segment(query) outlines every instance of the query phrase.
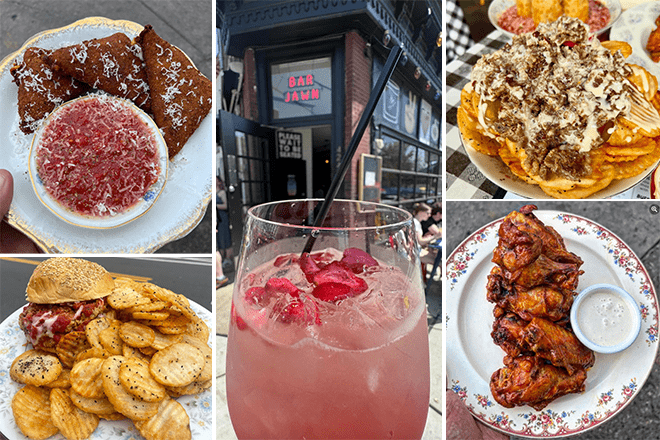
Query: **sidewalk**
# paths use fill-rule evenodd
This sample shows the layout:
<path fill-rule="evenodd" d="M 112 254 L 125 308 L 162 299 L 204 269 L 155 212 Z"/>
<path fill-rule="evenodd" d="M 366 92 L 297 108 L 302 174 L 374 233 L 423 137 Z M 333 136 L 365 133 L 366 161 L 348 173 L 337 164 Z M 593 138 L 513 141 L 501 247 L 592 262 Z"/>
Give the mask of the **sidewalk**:
<path fill-rule="evenodd" d="M 442 293 L 440 280 L 433 282 L 426 297 L 429 332 L 431 376 L 431 389 L 429 411 L 423 440 L 443 439 L 442 420 L 442 398 L 444 394 L 442 387 L 442 350 L 441 303 Z M 224 286 L 216 291 L 216 339 L 215 343 L 216 369 L 216 440 L 232 440 L 236 439 L 229 416 L 226 397 L 225 368 L 225 359 L 231 300 L 234 284 L 233 283 Z"/>

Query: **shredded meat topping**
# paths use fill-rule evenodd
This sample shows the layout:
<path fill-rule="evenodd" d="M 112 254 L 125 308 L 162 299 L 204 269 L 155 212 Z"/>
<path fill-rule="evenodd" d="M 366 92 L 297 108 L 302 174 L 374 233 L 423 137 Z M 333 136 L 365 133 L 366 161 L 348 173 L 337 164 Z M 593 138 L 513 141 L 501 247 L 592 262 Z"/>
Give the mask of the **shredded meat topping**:
<path fill-rule="evenodd" d="M 496 134 L 510 139 L 521 145 L 527 155 L 526 164 L 545 180 L 554 174 L 576 180 L 591 173 L 588 152 L 605 142 L 601 135 L 604 125 L 620 116 L 628 116 L 631 106 L 631 84 L 625 79 L 631 72 L 620 52 L 613 54 L 601 44 L 580 20 L 564 16 L 552 24 L 540 24 L 536 32 L 514 36 L 513 41 L 494 53 L 482 57 L 475 66 L 471 74 L 472 86 L 480 97 L 479 110 L 482 125 Z"/>

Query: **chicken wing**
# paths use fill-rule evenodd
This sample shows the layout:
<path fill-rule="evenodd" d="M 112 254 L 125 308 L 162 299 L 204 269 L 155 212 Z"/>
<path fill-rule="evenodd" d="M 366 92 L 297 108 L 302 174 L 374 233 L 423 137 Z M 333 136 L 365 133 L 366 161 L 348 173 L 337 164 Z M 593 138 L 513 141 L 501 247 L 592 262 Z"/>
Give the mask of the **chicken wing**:
<path fill-rule="evenodd" d="M 567 372 L 572 375 L 575 371 L 592 367 L 595 361 L 595 356 L 594 352 L 582 344 L 572 332 L 547 320 L 539 318 L 535 318 L 525 327 L 523 337 L 527 347 L 539 357 L 547 360 L 555 366 L 566 368 Z"/>
<path fill-rule="evenodd" d="M 494 398 L 498 403 L 507 408 L 522 405 L 528 405 L 537 410 L 541 410 L 553 400 L 570 393 L 578 393 L 584 391 L 585 387 L 586 373 L 583 369 L 576 370 L 573 375 L 569 375 L 565 370 L 548 364 L 543 360 L 535 356 L 521 356 L 515 358 L 505 357 L 505 366 L 494 372 L 490 381 L 490 389 Z"/>
<path fill-rule="evenodd" d="M 529 289 L 520 286 L 507 283 L 503 278 L 499 267 L 495 267 L 488 276 L 487 291 L 487 299 L 502 309 L 516 314 L 526 321 L 530 321 L 535 317 L 543 318 L 554 322 L 567 323 L 574 296 L 573 291 L 556 288 L 550 285 L 544 285 L 533 287 Z"/>
<path fill-rule="evenodd" d="M 575 290 L 578 283 L 578 277 L 584 272 L 579 270 L 579 266 L 573 263 L 563 263 L 555 261 L 541 254 L 535 261 L 528 265 L 513 272 L 506 270 L 501 271 L 504 279 L 509 283 L 518 285 L 527 289 L 545 284 L 549 284 L 564 290 Z"/>
<path fill-rule="evenodd" d="M 512 272 L 529 265 L 542 254 L 548 258 L 559 263 L 567 263 L 576 264 L 578 268 L 583 264 L 582 260 L 575 254 L 567 250 L 562 237 L 551 227 L 547 226 L 532 213 L 537 207 L 531 204 L 521 207 L 519 211 L 514 211 L 505 217 L 499 229 L 499 238 L 498 245 L 494 251 L 493 262 Z"/>
<path fill-rule="evenodd" d="M 656 28 L 650 34 L 648 39 L 646 48 L 653 62 L 660 62 L 660 16 L 655 20 Z"/>
<path fill-rule="evenodd" d="M 496 345 L 500 346 L 506 353 L 509 357 L 516 357 L 528 351 L 524 336 L 524 330 L 528 323 L 513 313 L 507 313 L 494 320 L 491 336 Z"/>

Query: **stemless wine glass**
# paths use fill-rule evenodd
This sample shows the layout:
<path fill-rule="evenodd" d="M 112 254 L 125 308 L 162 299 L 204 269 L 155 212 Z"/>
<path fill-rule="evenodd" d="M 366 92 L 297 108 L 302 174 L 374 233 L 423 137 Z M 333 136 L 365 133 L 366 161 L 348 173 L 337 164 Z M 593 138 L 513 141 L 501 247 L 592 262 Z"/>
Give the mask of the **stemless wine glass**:
<path fill-rule="evenodd" d="M 294 200 L 269 203 L 251 208 L 248 213 L 235 284 L 228 344 L 226 377 L 228 406 L 233 426 L 239 439 L 361 439 L 422 438 L 428 412 L 430 379 L 428 338 L 425 302 L 416 238 L 411 215 L 404 210 L 380 204 L 345 200 L 333 201 L 322 228 L 307 226 L 322 200 Z M 315 240 L 311 253 L 300 254 L 311 235 Z"/>

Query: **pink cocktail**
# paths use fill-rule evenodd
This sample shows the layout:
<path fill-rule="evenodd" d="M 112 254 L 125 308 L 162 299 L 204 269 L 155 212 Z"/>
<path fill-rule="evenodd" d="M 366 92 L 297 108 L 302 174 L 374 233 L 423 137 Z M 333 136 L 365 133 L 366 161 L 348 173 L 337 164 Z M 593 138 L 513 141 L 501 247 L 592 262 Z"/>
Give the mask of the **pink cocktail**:
<path fill-rule="evenodd" d="M 318 201 L 291 201 L 258 206 L 250 210 L 235 286 L 227 352 L 227 397 L 232 424 L 239 438 L 361 439 L 422 438 L 429 404 L 429 353 L 425 303 L 411 215 L 399 209 L 375 204 L 335 200 L 323 227 L 315 230 L 303 225 Z M 311 254 L 300 254 L 311 233 L 317 238 Z"/>

